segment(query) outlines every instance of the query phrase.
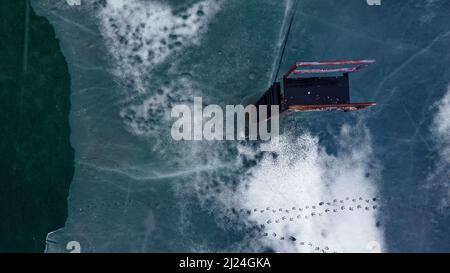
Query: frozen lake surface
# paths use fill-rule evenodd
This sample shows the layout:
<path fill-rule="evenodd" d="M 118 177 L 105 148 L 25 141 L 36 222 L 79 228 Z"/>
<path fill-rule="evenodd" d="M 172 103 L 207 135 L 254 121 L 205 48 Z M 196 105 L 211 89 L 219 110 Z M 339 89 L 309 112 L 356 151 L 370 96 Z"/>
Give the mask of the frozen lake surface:
<path fill-rule="evenodd" d="M 191 251 L 366 252 L 374 251 L 407 252 L 449 251 L 450 221 L 450 173 L 450 127 L 448 86 L 450 82 L 449 25 L 450 2 L 445 0 L 425 1 L 382 1 L 381 6 L 369 6 L 365 0 L 300 0 L 280 70 L 285 71 L 296 61 L 356 59 L 377 59 L 377 64 L 351 76 L 351 94 L 354 102 L 376 101 L 379 105 L 366 111 L 351 113 L 336 112 L 297 114 L 284 119 L 281 125 L 282 138 L 274 153 L 263 153 L 256 142 L 174 142 L 170 136 L 170 110 L 175 104 L 192 101 L 194 96 L 202 96 L 205 104 L 238 104 L 246 98 L 260 95 L 268 88 L 293 1 L 264 0 L 219 0 L 161 1 L 129 0 L 81 1 L 79 6 L 65 1 L 31 0 L 37 14 L 46 16 L 54 26 L 68 63 L 72 81 L 71 140 L 75 150 L 75 174 L 69 197 L 69 215 L 65 227 L 49 235 L 47 246 L 49 252 L 66 251 L 67 242 L 78 241 L 83 252 L 187 252 Z"/>

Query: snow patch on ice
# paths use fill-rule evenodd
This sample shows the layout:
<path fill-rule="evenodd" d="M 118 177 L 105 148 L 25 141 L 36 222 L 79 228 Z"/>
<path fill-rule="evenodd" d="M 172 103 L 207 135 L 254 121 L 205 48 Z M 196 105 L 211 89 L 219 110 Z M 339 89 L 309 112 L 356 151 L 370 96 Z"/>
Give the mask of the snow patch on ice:
<path fill-rule="evenodd" d="M 310 252 L 314 251 L 333 252 L 366 252 L 373 251 L 373 244 L 377 246 L 375 250 L 382 251 L 384 244 L 383 233 L 377 226 L 377 205 L 374 205 L 373 198 L 377 196 L 376 182 L 378 177 L 378 169 L 373 158 L 369 132 L 365 130 L 363 136 L 355 135 L 349 126 L 343 126 L 337 142 L 339 149 L 337 156 L 327 153 L 319 144 L 319 139 L 309 134 L 305 134 L 299 137 L 282 137 L 278 145 L 277 157 L 266 156 L 255 170 L 249 183 L 242 186 L 239 198 L 243 208 L 253 211 L 259 209 L 250 215 L 250 220 L 264 225 L 264 234 L 263 243 L 279 252 Z"/>
<path fill-rule="evenodd" d="M 278 252 L 364 252 L 385 251 L 384 233 L 378 222 L 378 212 L 380 208 L 377 186 L 380 169 L 373 155 L 370 132 L 362 126 L 356 130 L 352 127 L 345 125 L 334 142 L 338 149 L 337 154 L 328 153 L 319 143 L 319 138 L 308 133 L 299 136 L 283 135 L 271 150 L 258 160 L 258 151 L 246 145 L 238 146 L 238 157 L 235 161 L 236 169 L 248 169 L 236 187 L 212 174 L 196 178 L 184 188 L 179 191 L 186 195 L 190 189 L 213 213 L 219 222 L 224 219 L 224 228 L 231 223 L 236 229 L 235 222 L 225 219 L 233 219 L 237 213 L 239 217 L 249 228 L 256 227 L 258 241 L 263 247 L 272 249 Z M 254 167 L 247 167 L 239 159 L 248 162 L 254 160 L 258 161 Z M 249 237 L 249 245 L 253 245 L 254 238 Z M 218 181 L 213 187 L 211 181 Z"/>
<path fill-rule="evenodd" d="M 81 5 L 81 0 L 66 0 L 67 4 L 71 6 L 77 6 Z"/>
<path fill-rule="evenodd" d="M 444 195 L 440 205 L 443 209 L 450 207 L 450 137 L 450 85 L 448 88 L 447 94 L 438 102 L 435 115 L 431 127 L 431 131 L 435 141 L 435 146 L 439 153 L 439 162 L 436 166 L 435 173 L 444 175 L 444 179 L 439 179 L 438 186 L 440 187 L 443 194 Z M 433 180 L 435 176 L 431 176 L 430 179 Z"/>
<path fill-rule="evenodd" d="M 188 47 L 199 45 L 209 23 L 218 11 L 220 6 L 218 0 L 205 0 L 195 3 L 183 10 L 177 12 L 169 5 L 154 1 L 131 0 L 127 1 L 117 0 L 108 0 L 103 8 L 99 10 L 100 29 L 105 39 L 107 47 L 113 59 L 114 73 L 124 86 L 125 105 L 121 111 L 121 115 L 129 131 L 136 135 L 150 135 L 155 134 L 154 127 L 158 124 L 164 124 L 167 111 L 169 107 L 169 102 L 174 100 L 181 101 L 191 96 L 190 85 L 187 80 L 174 77 L 173 82 L 164 86 L 151 80 L 152 74 L 157 66 L 169 62 L 176 63 L 176 59 L 170 57 L 183 56 L 179 53 Z"/>

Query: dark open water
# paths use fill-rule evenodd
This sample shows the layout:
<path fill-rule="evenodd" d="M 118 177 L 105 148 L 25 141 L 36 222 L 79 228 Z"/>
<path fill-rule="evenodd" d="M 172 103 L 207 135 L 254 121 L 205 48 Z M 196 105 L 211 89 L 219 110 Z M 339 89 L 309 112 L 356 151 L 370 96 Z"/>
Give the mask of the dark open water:
<path fill-rule="evenodd" d="M 74 171 L 73 161 L 74 153 L 70 143 L 70 130 L 68 117 L 70 105 L 70 77 L 65 59 L 61 51 L 52 26 L 46 18 L 37 16 L 27 1 L 10 0 L 0 2 L 0 138 L 0 252 L 43 252 L 45 248 L 45 239 L 48 232 L 63 226 L 67 217 L 67 198 Z"/>

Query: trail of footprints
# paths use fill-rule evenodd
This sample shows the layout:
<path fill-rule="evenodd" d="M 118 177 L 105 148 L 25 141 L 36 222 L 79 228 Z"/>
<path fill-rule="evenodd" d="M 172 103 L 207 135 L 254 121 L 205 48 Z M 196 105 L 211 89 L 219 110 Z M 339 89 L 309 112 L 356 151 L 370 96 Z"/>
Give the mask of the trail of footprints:
<path fill-rule="evenodd" d="M 267 225 L 281 223 L 284 221 L 293 221 L 303 219 L 309 219 L 310 217 L 321 216 L 346 210 L 351 211 L 362 210 L 369 211 L 378 209 L 377 198 L 365 199 L 361 197 L 357 198 L 352 198 L 347 197 L 347 198 L 340 200 L 335 199 L 331 202 L 321 202 L 316 205 L 310 205 L 295 207 L 290 208 L 292 209 L 280 208 L 277 209 L 269 207 L 262 209 L 255 208 L 253 211 L 249 210 L 240 209 L 238 213 L 245 213 L 249 215 L 253 213 L 270 214 L 275 216 L 284 215 L 280 218 L 269 218 L 266 222 Z M 230 209 L 235 212 L 238 210 Z"/>
<path fill-rule="evenodd" d="M 284 241 L 284 240 L 288 240 L 294 243 L 299 243 L 297 244 L 303 247 L 310 248 L 308 249 L 315 251 L 313 252 L 332 253 L 337 253 L 336 251 L 332 251 L 328 246 L 320 247 L 310 242 L 301 241 L 297 242 L 297 239 L 293 236 L 287 236 L 287 238 L 283 236 L 279 237 L 279 240 Z M 276 233 L 272 233 L 272 236 L 276 238 L 277 236 L 277 234 Z M 266 233 L 264 233 L 263 236 L 265 237 L 270 236 Z"/>
<path fill-rule="evenodd" d="M 289 221 L 290 222 L 297 221 L 314 217 L 319 217 L 342 211 L 356 211 L 360 210 L 367 211 L 378 209 L 378 198 L 365 199 L 361 197 L 355 198 L 346 197 L 345 199 L 339 200 L 335 199 L 331 202 L 320 202 L 316 205 L 310 205 L 295 207 L 290 208 L 292 209 L 280 208 L 277 209 L 269 207 L 262 209 L 255 208 L 253 211 L 240 209 L 238 213 L 245 213 L 249 215 L 253 213 L 268 214 L 268 216 L 272 215 L 277 217 L 268 219 L 265 223 L 260 225 L 261 229 L 265 229 L 265 224 L 270 225 L 277 224 Z M 298 244 L 301 246 L 308 247 L 316 252 L 328 253 L 332 252 L 328 246 L 321 247 L 317 246 L 310 242 L 299 241 Z M 270 233 L 266 232 L 261 235 L 267 237 L 271 236 L 280 240 L 290 240 L 291 242 L 298 243 L 296 238 L 292 236 L 279 236 L 274 232 Z M 232 208 L 232 211 L 236 213 L 238 211 Z M 282 216 L 280 217 L 280 212 Z"/>
<path fill-rule="evenodd" d="M 304 219 L 309 219 L 309 218 L 318 216 L 319 217 L 333 213 L 337 213 L 341 211 L 352 211 L 363 210 L 367 211 L 374 210 L 378 209 L 377 198 L 367 199 L 359 198 L 355 199 L 346 198 L 345 200 L 333 200 L 333 202 L 320 202 L 317 207 L 314 205 L 310 206 L 298 207 L 294 207 L 290 210 L 281 208 L 277 210 L 269 208 L 264 211 L 260 210 L 253 211 L 255 212 L 265 213 L 271 211 L 275 216 L 280 213 L 286 214 L 280 218 L 271 218 L 266 221 L 266 224 L 276 224 L 281 223 L 287 221 L 292 221 Z"/>

